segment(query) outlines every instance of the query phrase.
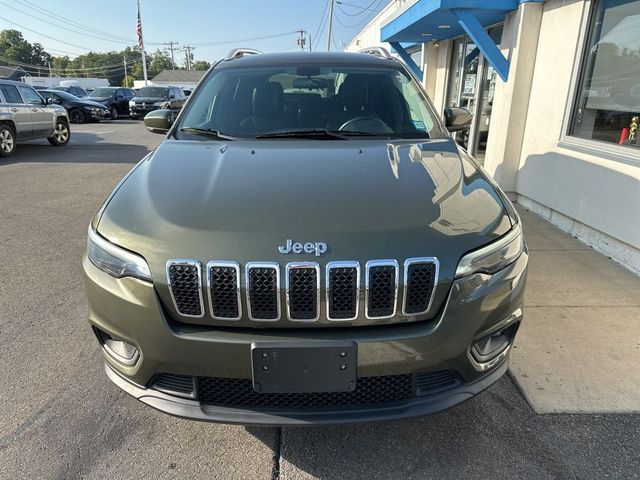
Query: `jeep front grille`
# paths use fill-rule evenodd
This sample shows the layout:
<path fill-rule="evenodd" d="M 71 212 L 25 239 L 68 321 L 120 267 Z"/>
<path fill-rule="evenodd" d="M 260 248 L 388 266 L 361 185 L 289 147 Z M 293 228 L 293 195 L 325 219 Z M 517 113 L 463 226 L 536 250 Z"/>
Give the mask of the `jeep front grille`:
<path fill-rule="evenodd" d="M 204 314 L 204 309 L 201 284 L 201 267 L 199 262 L 191 260 L 169 260 L 167 263 L 167 271 L 168 283 L 175 308 L 183 316 L 201 318 Z"/>
<path fill-rule="evenodd" d="M 390 318 L 394 316 L 396 311 L 398 280 L 398 262 L 393 260 L 368 261 L 366 268 L 366 296 L 365 301 L 367 318 L 372 319 Z"/>
<path fill-rule="evenodd" d="M 363 274 L 365 278 L 362 283 L 360 264 L 354 261 L 329 262 L 324 269 L 316 262 L 291 262 L 282 269 L 286 290 L 282 288 L 280 279 L 282 267 L 276 263 L 248 263 L 243 268 L 239 263 L 231 261 L 211 261 L 207 264 L 206 273 L 202 274 L 199 262 L 194 260 L 171 260 L 166 264 L 169 288 L 176 312 L 182 316 L 200 318 L 204 317 L 203 287 L 206 287 L 208 315 L 217 320 L 242 320 L 244 308 L 250 321 L 277 321 L 281 319 L 281 294 L 286 296 L 286 317 L 289 321 L 314 322 L 323 318 L 327 321 L 353 321 L 359 317 L 361 297 L 360 288 L 364 282 L 364 316 L 370 320 L 396 318 L 399 310 L 406 318 L 430 312 L 438 279 L 439 263 L 433 256 L 407 259 L 403 265 L 403 277 L 397 260 L 374 260 L 367 262 Z M 400 278 L 404 279 L 402 286 L 403 296 L 398 300 Z M 241 296 L 241 286 L 245 288 Z"/>
<path fill-rule="evenodd" d="M 427 313 L 430 310 L 433 299 L 433 295 L 437 280 L 439 264 L 436 258 L 412 258 L 405 261 L 405 287 L 403 307 L 403 313 L 406 315 L 415 315 Z"/>
<path fill-rule="evenodd" d="M 279 296 L 280 288 L 280 282 L 279 265 L 276 263 L 250 263 L 246 265 L 246 287 L 249 319 L 259 321 L 277 321 L 280 317 L 280 300 Z"/>
<path fill-rule="evenodd" d="M 327 291 L 328 307 L 327 318 L 331 320 L 353 320 L 358 316 L 360 269 L 358 262 L 330 262 L 327 266 Z"/>
<path fill-rule="evenodd" d="M 320 266 L 316 263 L 307 262 L 303 263 L 291 263 L 287 265 L 286 272 L 286 281 L 288 318 L 293 321 L 316 321 L 319 317 L 320 291 Z"/>
<path fill-rule="evenodd" d="M 213 261 L 208 263 L 207 267 L 208 275 L 208 294 L 210 305 L 211 314 L 213 318 L 225 320 L 239 320 L 241 316 L 240 289 L 240 267 L 238 263 L 234 262 L 219 262 Z"/>

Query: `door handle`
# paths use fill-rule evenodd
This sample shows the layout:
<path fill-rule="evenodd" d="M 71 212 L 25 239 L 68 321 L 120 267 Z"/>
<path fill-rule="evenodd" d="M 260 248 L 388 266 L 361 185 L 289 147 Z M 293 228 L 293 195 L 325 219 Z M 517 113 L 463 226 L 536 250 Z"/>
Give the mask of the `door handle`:
<path fill-rule="evenodd" d="M 13 112 L 17 112 L 18 110 L 18 108 L 14 107 L 12 107 L 11 110 Z"/>
<path fill-rule="evenodd" d="M 38 112 L 38 108 L 32 108 L 31 110 L 34 112 Z"/>

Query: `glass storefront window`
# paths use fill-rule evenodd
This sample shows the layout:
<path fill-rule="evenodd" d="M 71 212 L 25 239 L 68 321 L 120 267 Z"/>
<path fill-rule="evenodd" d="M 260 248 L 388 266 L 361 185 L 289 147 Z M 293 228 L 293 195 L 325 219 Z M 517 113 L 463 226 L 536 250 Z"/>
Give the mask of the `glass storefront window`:
<path fill-rule="evenodd" d="M 639 132 L 640 102 L 640 0 L 596 0 L 587 38 L 587 45 L 582 64 L 582 70 L 574 103 L 569 132 L 573 136 L 640 148 Z"/>

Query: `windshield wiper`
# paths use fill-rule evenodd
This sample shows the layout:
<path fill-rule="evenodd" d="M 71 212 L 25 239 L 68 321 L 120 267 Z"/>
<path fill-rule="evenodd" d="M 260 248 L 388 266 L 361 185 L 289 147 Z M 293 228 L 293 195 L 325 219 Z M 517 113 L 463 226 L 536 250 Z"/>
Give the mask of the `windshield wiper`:
<path fill-rule="evenodd" d="M 338 133 L 344 136 L 379 136 L 378 134 L 370 132 L 360 131 L 340 130 L 334 132 Z"/>
<path fill-rule="evenodd" d="M 345 140 L 344 136 L 340 132 L 323 129 L 309 129 L 305 130 L 299 130 L 279 131 L 262 134 L 255 136 L 259 139 L 278 138 L 294 138 L 298 137 L 307 138 L 319 138 L 332 139 Z"/>
<path fill-rule="evenodd" d="M 215 130 L 195 127 L 184 127 L 179 130 L 183 132 L 196 135 L 206 136 L 211 138 L 227 140 L 234 140 L 234 138 L 230 136 Z"/>

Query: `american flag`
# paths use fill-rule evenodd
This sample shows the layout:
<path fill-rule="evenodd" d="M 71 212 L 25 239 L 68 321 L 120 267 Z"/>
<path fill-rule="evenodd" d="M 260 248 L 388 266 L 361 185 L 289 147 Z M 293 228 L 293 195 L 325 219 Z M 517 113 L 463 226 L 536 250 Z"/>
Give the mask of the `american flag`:
<path fill-rule="evenodd" d="M 141 21 L 140 10 L 139 1 L 138 3 L 137 24 L 136 32 L 137 31 L 138 46 L 141 51 L 144 47 L 142 33 L 142 26 Z"/>

